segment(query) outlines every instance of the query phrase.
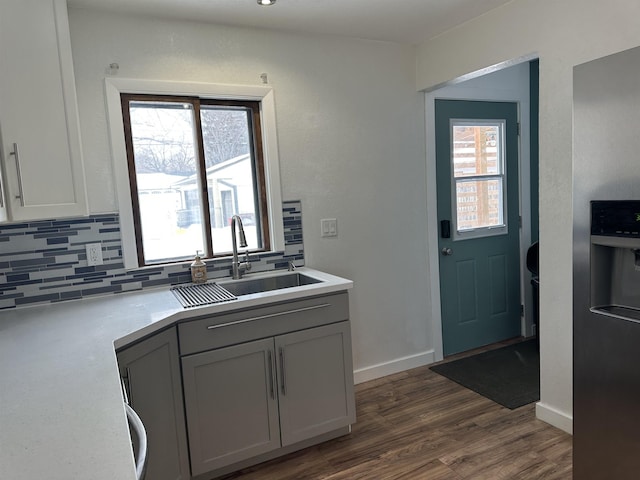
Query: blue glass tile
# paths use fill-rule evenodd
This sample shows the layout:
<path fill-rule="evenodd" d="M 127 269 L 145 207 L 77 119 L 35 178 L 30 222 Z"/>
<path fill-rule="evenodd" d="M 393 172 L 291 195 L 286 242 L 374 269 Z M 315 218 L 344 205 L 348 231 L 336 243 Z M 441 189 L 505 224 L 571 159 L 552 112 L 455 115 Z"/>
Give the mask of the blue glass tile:
<path fill-rule="evenodd" d="M 168 272 L 167 275 L 169 277 L 174 277 L 184 275 L 189 275 L 190 277 L 190 271 L 189 269 L 185 269 L 185 270 L 174 272 Z M 212 264 L 210 264 L 206 266 L 208 267 Z"/>
<path fill-rule="evenodd" d="M 75 286 L 83 286 L 93 284 L 100 284 L 105 285 L 104 279 L 100 278 L 96 279 L 84 279 L 83 281 L 79 282 L 73 282 L 72 285 Z"/>
<path fill-rule="evenodd" d="M 74 275 L 70 275 L 66 276 L 66 280 L 87 279 L 93 279 L 91 278 L 101 277 L 106 278 L 107 274 L 107 272 L 91 272 L 87 273 Z"/>
<path fill-rule="evenodd" d="M 45 258 L 35 258 L 31 259 L 21 260 L 9 261 L 11 268 L 22 267 L 41 265 L 45 265 L 49 263 L 51 259 Z"/>
<path fill-rule="evenodd" d="M 61 292 L 60 295 L 61 299 L 73 299 L 82 298 L 82 291 L 80 290 L 77 290 L 73 291 Z"/>
<path fill-rule="evenodd" d="M 87 266 L 85 267 L 76 267 L 74 270 L 76 274 L 78 274 L 94 272 L 96 271 L 96 267 L 94 266 Z"/>
<path fill-rule="evenodd" d="M 79 224 L 94 223 L 94 218 L 92 217 L 88 217 L 86 218 L 79 218 L 67 220 L 53 221 L 51 224 L 54 226 L 67 226 Z"/>
<path fill-rule="evenodd" d="M 33 280 L 28 280 L 11 282 L 11 285 L 17 287 L 21 286 L 39 284 L 43 282 L 42 279 L 35 279 Z"/>
<path fill-rule="evenodd" d="M 60 229 L 56 227 L 46 226 L 39 226 L 41 227 L 37 227 L 35 231 L 27 231 L 26 230 L 25 235 L 36 235 L 50 233 L 56 233 L 60 232 Z M 42 238 L 40 237 L 35 237 L 38 238 Z"/>
<path fill-rule="evenodd" d="M 68 237 L 59 237 L 55 238 L 51 238 L 47 239 L 47 243 L 48 245 L 61 244 L 68 243 Z"/>
<path fill-rule="evenodd" d="M 117 285 L 113 286 L 109 286 L 89 289 L 83 289 L 82 292 L 83 297 L 86 296 L 100 294 L 109 293 L 113 293 L 122 291 L 121 286 Z"/>
<path fill-rule="evenodd" d="M 77 262 L 64 262 L 66 263 L 62 263 L 50 264 L 40 269 L 42 271 L 53 271 L 66 269 L 73 266 L 77 265 Z"/>
<path fill-rule="evenodd" d="M 0 292 L 0 300 L 7 300 L 24 297 L 24 293 L 20 292 L 21 293 L 4 293 Z"/>
<path fill-rule="evenodd" d="M 55 237 L 60 237 L 61 235 L 58 229 L 52 229 L 54 230 L 46 231 L 30 232 L 26 232 L 26 235 L 32 235 L 34 239 L 50 238 Z"/>
<path fill-rule="evenodd" d="M 0 231 L 11 230 L 25 229 L 29 227 L 29 223 L 21 223 L 19 224 L 3 224 L 1 228 L 0 227 Z"/>
<path fill-rule="evenodd" d="M 69 254 L 70 252 L 66 247 L 63 247 L 59 248 L 53 248 L 42 250 L 35 250 L 34 253 L 42 253 L 44 257 L 45 256 L 52 256 L 64 254 Z"/>
<path fill-rule="evenodd" d="M 34 228 L 47 227 L 52 225 L 53 221 L 51 220 L 41 220 L 43 221 L 39 221 L 29 222 L 29 227 Z"/>
<path fill-rule="evenodd" d="M 20 274 L 11 274 L 7 273 L 6 278 L 7 283 L 12 282 L 16 282 L 30 279 L 30 275 L 28 273 Z"/>
<path fill-rule="evenodd" d="M 166 278 L 162 279 L 156 279 L 144 281 L 142 283 L 142 288 L 147 287 L 165 285 L 176 284 Z"/>
<path fill-rule="evenodd" d="M 77 247 L 77 245 L 71 244 L 72 248 L 73 249 L 61 249 L 62 251 L 66 250 L 66 254 L 71 254 L 84 255 L 84 260 L 86 260 L 86 250 L 84 246 L 84 245 L 81 247 Z"/>
<path fill-rule="evenodd" d="M 89 227 L 75 227 L 73 228 L 68 228 L 60 229 L 61 232 L 68 233 L 72 233 L 73 235 L 77 235 L 78 233 L 83 232 L 89 231 L 92 229 Z"/>
<path fill-rule="evenodd" d="M 113 271 L 120 270 L 124 268 L 124 266 L 122 263 L 118 262 L 119 263 L 106 263 L 102 265 L 94 266 L 96 272 L 97 271 Z"/>
<path fill-rule="evenodd" d="M 59 290 L 73 286 L 73 284 L 71 283 L 62 283 L 57 282 L 57 283 L 50 285 L 46 285 L 46 284 L 38 288 L 39 291 L 58 290 Z"/>
<path fill-rule="evenodd" d="M 144 280 L 148 280 L 148 278 L 130 278 L 126 279 L 122 279 L 114 280 L 109 283 L 112 285 L 120 285 L 130 283 L 134 283 L 139 282 Z"/>
<path fill-rule="evenodd" d="M 43 279 L 43 283 L 47 283 L 60 282 L 64 281 L 66 279 L 62 276 L 57 276 L 59 277 L 53 277 L 45 278 Z M 61 286 L 65 286 L 64 284 L 62 285 L 58 285 Z"/>
<path fill-rule="evenodd" d="M 46 302 L 55 300 L 59 299 L 59 293 L 54 293 L 56 294 L 51 294 L 31 296 L 27 297 L 19 298 L 15 299 L 16 305 L 22 305 L 41 302 Z"/>

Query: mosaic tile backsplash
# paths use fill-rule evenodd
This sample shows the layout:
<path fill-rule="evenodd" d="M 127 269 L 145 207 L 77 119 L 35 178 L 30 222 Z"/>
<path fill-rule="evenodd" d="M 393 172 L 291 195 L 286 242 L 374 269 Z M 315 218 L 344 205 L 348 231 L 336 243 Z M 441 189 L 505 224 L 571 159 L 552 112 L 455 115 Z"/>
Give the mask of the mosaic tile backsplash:
<path fill-rule="evenodd" d="M 103 214 L 71 219 L 38 221 L 15 224 L 0 225 L 0 310 L 30 305 L 77 299 L 93 295 L 113 294 L 153 287 L 191 282 L 189 263 L 129 270 L 124 270 L 120 233 L 119 218 L 117 214 Z M 283 216 L 285 243 L 285 252 L 251 255 L 252 273 L 287 268 L 290 261 L 297 266 L 304 266 L 301 207 L 300 201 L 283 201 Z M 207 278 L 212 279 L 230 276 L 231 258 L 207 260 Z M 98 242 L 102 243 L 103 265 L 87 266 L 85 244 Z"/>

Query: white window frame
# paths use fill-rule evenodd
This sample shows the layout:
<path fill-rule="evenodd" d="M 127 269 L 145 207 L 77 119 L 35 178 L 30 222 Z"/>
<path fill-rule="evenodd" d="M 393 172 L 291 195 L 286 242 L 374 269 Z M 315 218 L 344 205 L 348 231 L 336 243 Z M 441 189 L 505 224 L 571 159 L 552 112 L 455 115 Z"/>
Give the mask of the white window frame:
<path fill-rule="evenodd" d="M 450 161 L 451 173 L 450 177 L 451 185 L 451 215 L 453 227 L 453 241 L 481 238 L 508 234 L 507 189 L 507 165 L 505 156 L 506 152 L 506 121 L 502 119 L 452 119 L 450 121 Z M 495 175 L 487 175 L 467 176 L 456 179 L 455 175 L 454 156 L 454 141 L 453 128 L 456 126 L 498 126 L 500 133 L 499 157 L 500 173 Z M 492 179 L 501 179 L 502 185 L 502 194 L 503 222 L 501 225 L 482 227 L 471 229 L 459 230 L 457 222 L 457 183 L 467 181 Z"/>
<path fill-rule="evenodd" d="M 277 144 L 275 105 L 273 88 L 267 86 L 215 84 L 194 82 L 181 82 L 117 78 L 105 78 L 105 91 L 111 151 L 119 210 L 124 268 L 129 269 L 148 268 L 140 267 L 137 253 L 133 214 L 121 103 L 120 98 L 121 93 L 191 96 L 197 96 L 201 98 L 260 101 L 260 112 L 262 125 L 263 149 L 270 239 L 272 252 L 281 252 L 285 250 L 279 160 Z M 156 268 L 160 265 L 152 265 Z"/>

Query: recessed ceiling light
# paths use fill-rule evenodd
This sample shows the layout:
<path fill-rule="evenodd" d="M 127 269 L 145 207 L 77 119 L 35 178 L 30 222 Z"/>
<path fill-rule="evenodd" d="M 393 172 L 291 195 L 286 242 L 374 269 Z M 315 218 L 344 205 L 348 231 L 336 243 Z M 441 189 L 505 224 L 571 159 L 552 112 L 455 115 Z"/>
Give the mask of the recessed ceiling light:
<path fill-rule="evenodd" d="M 276 3 L 276 0 L 257 0 L 258 5 L 264 6 L 268 6 L 272 5 Z"/>

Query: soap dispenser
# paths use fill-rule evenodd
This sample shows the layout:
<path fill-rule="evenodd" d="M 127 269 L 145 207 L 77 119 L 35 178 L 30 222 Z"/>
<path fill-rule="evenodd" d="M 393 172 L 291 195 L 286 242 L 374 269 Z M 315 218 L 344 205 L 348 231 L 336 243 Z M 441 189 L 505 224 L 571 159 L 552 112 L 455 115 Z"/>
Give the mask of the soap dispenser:
<path fill-rule="evenodd" d="M 199 251 L 196 251 L 196 255 L 194 261 L 190 266 L 191 270 L 191 277 L 193 283 L 202 283 L 206 282 L 207 278 L 206 264 L 202 261 L 199 255 Z"/>

